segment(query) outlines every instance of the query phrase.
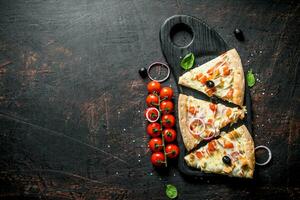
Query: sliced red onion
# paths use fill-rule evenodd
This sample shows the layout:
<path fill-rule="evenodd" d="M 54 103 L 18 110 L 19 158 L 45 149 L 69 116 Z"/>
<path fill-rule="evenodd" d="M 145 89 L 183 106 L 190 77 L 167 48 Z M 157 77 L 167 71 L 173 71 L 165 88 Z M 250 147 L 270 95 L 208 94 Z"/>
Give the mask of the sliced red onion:
<path fill-rule="evenodd" d="M 272 155 L 271 150 L 267 147 L 263 145 L 261 145 L 256 147 L 255 146 L 255 151 L 258 149 L 264 149 L 268 151 L 268 156 L 269 156 L 267 160 L 265 162 L 261 163 L 256 162 L 256 165 L 262 166 L 267 165 L 270 161 L 272 157 Z"/>
<path fill-rule="evenodd" d="M 241 154 L 237 151 L 233 151 L 235 152 L 230 153 L 230 155 L 227 155 L 234 161 L 238 160 L 237 159 L 237 157 Z M 237 153 L 235 154 L 233 156 L 233 153 Z"/>
<path fill-rule="evenodd" d="M 162 82 L 166 81 L 170 75 L 170 69 L 168 65 L 164 63 L 160 62 L 155 62 L 151 64 L 150 64 L 147 70 L 148 77 L 153 81 Z M 152 67 L 156 66 L 159 65 L 166 68 L 167 70 L 167 74 L 164 78 L 160 79 L 156 79 L 154 78 L 150 75 L 150 71 Z"/>
<path fill-rule="evenodd" d="M 205 129 L 205 123 L 203 119 L 199 118 L 192 118 L 192 119 L 188 126 L 189 126 L 189 130 L 191 134 L 196 135 L 202 137 L 200 136 L 201 134 Z M 198 120 L 202 123 L 203 127 L 203 131 L 202 132 L 196 133 L 191 130 L 191 126 L 194 121 L 195 121 Z"/>
<path fill-rule="evenodd" d="M 160 115 L 160 113 L 158 109 L 153 107 L 154 108 L 149 108 L 146 112 L 146 117 L 148 121 L 152 123 L 157 121 L 159 119 Z M 151 120 L 148 115 L 149 111 L 152 111 L 150 110 L 155 110 L 158 114 L 156 119 L 155 120 Z"/>

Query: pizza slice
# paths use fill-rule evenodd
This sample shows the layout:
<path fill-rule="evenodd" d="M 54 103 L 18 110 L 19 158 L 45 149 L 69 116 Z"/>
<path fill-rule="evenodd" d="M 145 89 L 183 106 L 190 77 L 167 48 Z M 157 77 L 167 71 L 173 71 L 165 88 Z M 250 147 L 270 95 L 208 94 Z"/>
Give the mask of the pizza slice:
<path fill-rule="evenodd" d="M 188 151 L 192 150 L 196 145 L 200 143 L 203 139 L 206 140 L 210 139 L 219 135 L 220 129 L 226 126 L 226 125 L 235 123 L 239 119 L 243 119 L 245 115 L 245 111 L 236 107 L 234 108 L 228 107 L 222 104 L 216 104 L 198 99 L 191 96 L 180 94 L 178 101 L 178 108 L 179 124 L 183 140 L 185 146 Z"/>
<path fill-rule="evenodd" d="M 210 141 L 209 143 L 195 151 L 185 156 L 184 158 L 187 164 L 192 167 L 200 169 L 204 172 L 209 173 L 213 173 L 222 174 L 230 176 L 239 177 L 252 178 L 253 176 L 255 164 L 254 143 L 252 138 L 246 127 L 243 125 L 238 128 L 232 131 L 227 134 L 222 134 L 220 138 Z"/>
<path fill-rule="evenodd" d="M 209 96 L 215 96 L 227 101 L 231 102 L 237 105 L 241 106 L 243 105 L 245 85 L 244 74 L 242 64 L 239 55 L 235 49 L 231 49 L 223 54 L 208 62 L 187 72 L 180 77 L 179 78 L 179 84 L 199 91 Z"/>

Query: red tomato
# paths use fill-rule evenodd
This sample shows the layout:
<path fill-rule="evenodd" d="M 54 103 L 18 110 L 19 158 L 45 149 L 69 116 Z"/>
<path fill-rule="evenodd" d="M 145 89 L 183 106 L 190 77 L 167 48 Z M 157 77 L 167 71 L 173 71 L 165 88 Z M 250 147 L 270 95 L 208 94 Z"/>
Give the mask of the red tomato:
<path fill-rule="evenodd" d="M 173 144 L 168 144 L 165 149 L 166 153 L 168 158 L 176 158 L 179 154 L 179 147 L 177 145 Z"/>
<path fill-rule="evenodd" d="M 168 128 L 166 129 L 164 129 L 163 132 L 164 139 L 167 143 L 174 142 L 172 141 L 176 140 L 176 131 L 174 129 Z"/>
<path fill-rule="evenodd" d="M 233 148 L 234 147 L 233 143 L 232 143 L 229 141 L 225 141 L 224 144 L 224 148 Z"/>
<path fill-rule="evenodd" d="M 203 153 L 199 151 L 196 151 L 196 155 L 200 160 L 203 156 Z"/>
<path fill-rule="evenodd" d="M 159 100 L 158 96 L 157 96 L 153 94 L 149 94 L 146 99 L 146 102 L 148 106 L 157 106 L 159 102 Z"/>
<path fill-rule="evenodd" d="M 209 105 L 210 109 L 214 112 L 216 112 L 217 108 L 217 105 L 213 103 L 210 103 Z"/>
<path fill-rule="evenodd" d="M 209 152 L 212 152 L 216 150 L 215 146 L 216 148 L 216 143 L 214 140 L 208 143 L 208 147 L 207 147 Z"/>
<path fill-rule="evenodd" d="M 163 145 L 162 140 L 161 138 L 153 138 L 149 141 L 148 145 L 152 152 L 158 152 L 162 150 L 162 143 Z"/>
<path fill-rule="evenodd" d="M 151 163 L 155 166 L 159 167 L 163 165 L 165 162 L 165 157 L 163 153 L 161 152 L 155 152 L 157 153 L 153 153 L 151 157 Z"/>
<path fill-rule="evenodd" d="M 169 114 L 173 112 L 174 106 L 173 102 L 169 100 L 164 100 L 166 101 L 162 101 L 160 104 L 160 110 L 161 110 L 163 114 Z"/>
<path fill-rule="evenodd" d="M 160 124 L 155 122 L 156 123 L 150 123 L 147 127 L 147 131 L 148 135 L 152 137 L 156 137 L 160 136 L 161 132 L 161 126 Z"/>
<path fill-rule="evenodd" d="M 159 117 L 159 112 L 157 108 L 153 107 L 150 107 L 146 109 L 145 112 L 145 116 L 148 120 L 149 122 L 153 122 L 157 121 L 157 120 Z"/>
<path fill-rule="evenodd" d="M 165 114 L 167 115 L 163 115 L 161 118 L 162 122 L 162 125 L 166 128 L 170 128 L 174 126 L 175 124 L 175 118 L 174 116 L 170 114 Z"/>
<path fill-rule="evenodd" d="M 161 99 L 167 98 L 165 99 L 171 100 L 171 99 L 173 95 L 173 89 L 169 87 L 163 87 L 160 92 L 160 95 Z"/>
<path fill-rule="evenodd" d="M 147 84 L 147 89 L 149 93 L 157 92 L 155 93 L 159 94 L 161 87 L 160 83 L 156 81 L 152 81 Z"/>

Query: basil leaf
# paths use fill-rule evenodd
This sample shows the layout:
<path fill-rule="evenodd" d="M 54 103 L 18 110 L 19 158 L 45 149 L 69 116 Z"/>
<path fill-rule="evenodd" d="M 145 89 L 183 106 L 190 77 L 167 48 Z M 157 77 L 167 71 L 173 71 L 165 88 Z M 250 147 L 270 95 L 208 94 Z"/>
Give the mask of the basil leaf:
<path fill-rule="evenodd" d="M 256 81 L 255 80 L 254 74 L 252 73 L 252 69 L 250 69 L 247 74 L 246 79 L 247 77 L 247 83 L 249 87 L 253 87 L 254 86 Z"/>
<path fill-rule="evenodd" d="M 183 69 L 187 70 L 193 67 L 195 58 L 193 53 L 189 53 L 186 55 L 185 56 L 181 61 L 180 64 Z"/>
<path fill-rule="evenodd" d="M 173 185 L 169 184 L 167 185 L 166 186 L 166 195 L 171 199 L 172 199 L 176 198 L 178 193 L 176 187 Z"/>

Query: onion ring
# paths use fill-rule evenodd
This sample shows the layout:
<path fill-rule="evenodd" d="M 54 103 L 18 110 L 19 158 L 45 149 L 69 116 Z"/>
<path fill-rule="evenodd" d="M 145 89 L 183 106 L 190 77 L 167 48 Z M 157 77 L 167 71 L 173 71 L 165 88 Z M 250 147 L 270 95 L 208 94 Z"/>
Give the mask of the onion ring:
<path fill-rule="evenodd" d="M 271 150 L 267 147 L 263 145 L 261 145 L 256 147 L 255 146 L 255 151 L 258 149 L 264 149 L 268 151 L 269 158 L 268 156 L 268 158 L 265 162 L 261 163 L 256 162 L 256 165 L 262 166 L 267 165 L 270 161 L 272 157 L 272 155 Z"/>
<path fill-rule="evenodd" d="M 189 129 L 190 133 L 192 133 L 194 135 L 200 136 L 201 134 L 205 129 L 205 121 L 204 123 L 203 119 L 199 118 L 193 118 L 189 124 Z M 196 133 L 191 130 L 191 127 L 192 123 L 196 120 L 198 120 L 202 123 L 203 127 L 203 131 L 199 132 L 201 133 Z"/>
<path fill-rule="evenodd" d="M 155 81 L 160 82 L 160 83 L 165 81 L 166 80 L 167 80 L 170 75 L 170 68 L 167 64 L 160 62 L 155 62 L 153 63 L 148 66 L 147 72 L 149 79 L 152 79 L 150 80 Z M 152 77 L 151 78 L 150 72 L 151 68 L 157 65 L 158 65 L 165 67 L 166 69 L 167 67 L 167 75 L 163 78 L 158 80 Z"/>
<path fill-rule="evenodd" d="M 148 109 L 147 109 L 146 113 L 146 117 L 148 121 L 152 123 L 157 121 L 159 119 L 160 115 L 160 113 L 158 109 L 153 107 Z M 155 120 L 151 120 L 148 116 L 149 111 L 152 111 L 150 110 L 155 110 L 158 114 L 156 119 Z"/>

